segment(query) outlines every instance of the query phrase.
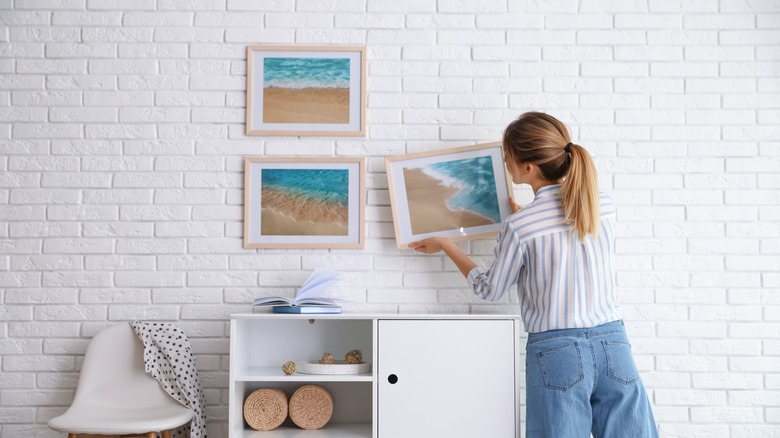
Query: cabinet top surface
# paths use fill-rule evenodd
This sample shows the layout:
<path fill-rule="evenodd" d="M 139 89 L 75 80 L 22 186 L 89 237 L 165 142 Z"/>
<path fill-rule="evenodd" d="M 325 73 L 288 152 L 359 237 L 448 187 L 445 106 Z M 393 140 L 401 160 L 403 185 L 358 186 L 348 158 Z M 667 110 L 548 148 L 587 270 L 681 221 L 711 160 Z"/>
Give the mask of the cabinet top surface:
<path fill-rule="evenodd" d="M 432 320 L 462 320 L 466 319 L 481 320 L 487 319 L 494 320 L 519 319 L 519 315 L 505 314 L 394 314 L 376 313 L 372 314 L 358 313 L 324 314 L 278 314 L 277 313 L 248 313 L 230 314 L 231 320 L 244 319 L 335 319 L 348 320 L 352 319 L 359 320 L 381 320 L 396 319 L 407 320 L 411 319 Z"/>

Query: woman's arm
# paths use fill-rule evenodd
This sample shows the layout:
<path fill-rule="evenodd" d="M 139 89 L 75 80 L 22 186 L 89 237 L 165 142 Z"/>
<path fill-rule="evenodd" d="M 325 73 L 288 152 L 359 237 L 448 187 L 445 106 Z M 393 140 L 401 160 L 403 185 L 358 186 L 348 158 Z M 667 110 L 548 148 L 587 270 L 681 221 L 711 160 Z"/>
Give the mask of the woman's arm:
<path fill-rule="evenodd" d="M 519 281 L 519 274 L 524 262 L 524 258 L 521 246 L 514 232 L 509 229 L 509 224 L 505 223 L 498 237 L 497 245 L 494 251 L 495 259 L 487 270 L 480 269 L 450 238 L 434 237 L 412 243 L 408 246 L 422 253 L 431 254 L 444 250 L 460 271 L 472 285 L 474 292 L 482 298 L 491 301 L 495 301 L 501 298 L 508 288 Z"/>
<path fill-rule="evenodd" d="M 411 243 L 408 246 L 418 252 L 428 254 L 432 254 L 443 250 L 456 265 L 464 277 L 468 278 L 469 273 L 478 266 L 450 239 L 445 237 L 434 237 Z M 514 200 L 512 196 L 509 199 L 512 214 L 522 209 Z"/>
<path fill-rule="evenodd" d="M 409 244 L 409 247 L 419 252 L 427 254 L 432 254 L 443 250 L 455 264 L 466 279 L 470 271 L 478 266 L 450 239 L 443 237 L 433 237 Z"/>

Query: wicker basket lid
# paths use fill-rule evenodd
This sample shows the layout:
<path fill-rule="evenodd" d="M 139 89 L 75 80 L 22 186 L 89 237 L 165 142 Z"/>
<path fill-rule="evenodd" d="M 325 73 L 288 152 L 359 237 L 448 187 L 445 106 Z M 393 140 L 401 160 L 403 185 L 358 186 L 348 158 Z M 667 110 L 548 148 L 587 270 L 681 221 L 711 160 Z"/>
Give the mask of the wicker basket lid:
<path fill-rule="evenodd" d="M 304 429 L 319 429 L 326 425 L 330 419 L 333 412 L 333 399 L 330 393 L 325 389 L 316 385 L 307 385 L 297 389 L 290 399 L 289 406 L 289 411 L 292 421 L 298 426 Z"/>
<path fill-rule="evenodd" d="M 284 422 L 287 417 L 288 411 L 288 401 L 287 396 L 282 390 L 273 388 L 267 388 L 263 389 L 259 389 L 250 394 L 245 401 L 243 411 L 245 420 L 253 429 L 261 431 L 267 431 L 272 430 L 278 427 Z"/>

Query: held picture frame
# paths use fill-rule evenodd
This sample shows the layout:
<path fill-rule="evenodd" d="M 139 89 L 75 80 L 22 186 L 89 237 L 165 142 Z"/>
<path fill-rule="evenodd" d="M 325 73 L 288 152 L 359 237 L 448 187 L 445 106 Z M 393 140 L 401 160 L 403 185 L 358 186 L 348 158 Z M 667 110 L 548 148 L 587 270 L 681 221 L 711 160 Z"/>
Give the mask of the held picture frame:
<path fill-rule="evenodd" d="M 365 244 L 364 235 L 365 199 L 365 158 L 245 157 L 244 210 L 244 248 L 363 248 Z"/>
<path fill-rule="evenodd" d="M 449 237 L 455 240 L 466 240 L 486 237 L 497 234 L 505 218 L 511 214 L 509 199 L 512 190 L 512 180 L 505 167 L 501 142 L 482 144 L 385 158 L 397 248 L 402 249 L 408 248 L 409 243 L 436 236 Z"/>
<path fill-rule="evenodd" d="M 247 47 L 246 135 L 287 136 L 366 136 L 366 46 L 288 46 L 252 45 Z"/>

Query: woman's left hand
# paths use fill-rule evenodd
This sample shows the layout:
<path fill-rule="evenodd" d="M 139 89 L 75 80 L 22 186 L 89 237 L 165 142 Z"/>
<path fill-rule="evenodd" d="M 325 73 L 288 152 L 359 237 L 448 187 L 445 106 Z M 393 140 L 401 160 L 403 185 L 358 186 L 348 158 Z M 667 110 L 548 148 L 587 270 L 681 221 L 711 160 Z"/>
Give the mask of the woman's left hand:
<path fill-rule="evenodd" d="M 455 264 L 462 273 L 464 277 L 468 278 L 469 272 L 478 266 L 456 245 L 456 244 L 451 238 L 445 237 L 432 237 L 419 241 L 410 243 L 408 246 L 418 252 L 429 254 L 436 253 L 443 250 Z"/>
<path fill-rule="evenodd" d="M 431 254 L 436 253 L 442 250 L 445 243 L 446 238 L 436 237 L 432 237 L 419 241 L 410 243 L 408 248 L 411 248 L 418 252 L 427 254 Z"/>

